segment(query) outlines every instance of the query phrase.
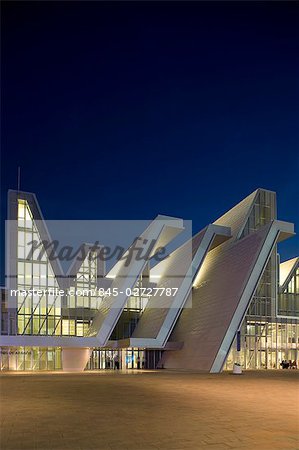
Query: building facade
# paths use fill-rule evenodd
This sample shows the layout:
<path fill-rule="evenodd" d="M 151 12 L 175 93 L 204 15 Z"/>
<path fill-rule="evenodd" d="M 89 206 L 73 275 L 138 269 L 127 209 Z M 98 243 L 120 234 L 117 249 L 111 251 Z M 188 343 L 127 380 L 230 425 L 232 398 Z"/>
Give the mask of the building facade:
<path fill-rule="evenodd" d="M 277 220 L 276 193 L 259 188 L 217 220 L 204 228 L 169 254 L 167 258 L 153 266 L 149 263 L 159 249 L 168 245 L 184 228 L 183 220 L 159 215 L 139 237 L 148 259 L 119 260 L 107 273 L 101 255 L 101 247 L 82 243 L 84 257 L 74 259 L 69 271 L 65 274 L 59 263 L 59 258 L 53 258 L 53 248 L 46 245 L 51 239 L 35 195 L 30 193 L 9 191 L 8 218 L 6 284 L 1 290 L 0 370 L 89 370 L 121 368 L 125 369 L 160 368 L 209 371 L 213 373 L 232 368 L 236 362 L 246 369 L 280 369 L 282 360 L 291 361 L 292 366 L 297 366 L 299 357 L 299 257 L 280 263 L 277 245 L 294 234 L 293 224 Z M 31 242 L 38 243 L 35 251 L 27 252 Z M 152 249 L 150 242 L 156 242 Z"/>

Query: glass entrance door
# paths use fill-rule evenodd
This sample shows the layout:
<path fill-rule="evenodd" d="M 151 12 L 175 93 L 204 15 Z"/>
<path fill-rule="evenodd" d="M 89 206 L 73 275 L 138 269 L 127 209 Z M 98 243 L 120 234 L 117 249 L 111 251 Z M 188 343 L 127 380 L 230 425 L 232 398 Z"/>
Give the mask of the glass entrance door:
<path fill-rule="evenodd" d="M 126 359 L 125 357 L 126 364 L 126 368 L 129 369 L 142 369 L 144 365 L 144 359 L 145 355 L 144 354 L 144 350 L 142 350 L 134 348 L 130 348 L 125 350 L 126 352 Z"/>

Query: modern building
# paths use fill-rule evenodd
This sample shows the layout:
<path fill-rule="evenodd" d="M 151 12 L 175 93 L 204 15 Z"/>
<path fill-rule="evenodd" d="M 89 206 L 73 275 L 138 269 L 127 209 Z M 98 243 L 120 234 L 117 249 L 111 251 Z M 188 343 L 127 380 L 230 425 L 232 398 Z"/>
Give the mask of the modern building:
<path fill-rule="evenodd" d="M 148 258 L 121 258 L 108 272 L 101 257 L 101 247 L 83 243 L 84 258 L 76 258 L 67 274 L 62 270 L 58 259 L 51 257 L 51 250 L 43 243 L 52 241 L 34 194 L 10 190 L 8 197 L 8 220 L 6 286 L 1 289 L 1 313 L 0 346 L 1 370 L 58 370 L 111 369 L 118 365 L 122 368 L 160 368 L 217 372 L 231 368 L 237 362 L 246 369 L 279 369 L 282 360 L 291 361 L 294 366 L 299 364 L 299 257 L 281 263 L 276 245 L 295 234 L 293 224 L 277 220 L 276 193 L 259 188 L 218 219 L 204 228 L 169 254 L 155 265 L 151 264 L 152 258 L 184 229 L 184 220 L 159 215 L 138 237 Z M 31 241 L 38 242 L 41 253 L 25 251 Z M 125 254 L 129 255 L 135 241 Z"/>

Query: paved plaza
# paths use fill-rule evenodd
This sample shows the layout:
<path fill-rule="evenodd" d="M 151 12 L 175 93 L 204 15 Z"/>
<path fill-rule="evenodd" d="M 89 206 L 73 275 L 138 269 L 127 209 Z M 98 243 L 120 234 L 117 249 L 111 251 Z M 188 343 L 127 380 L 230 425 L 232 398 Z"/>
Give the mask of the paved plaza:
<path fill-rule="evenodd" d="M 71 450 L 105 449 L 110 450 L 141 449 L 216 449 L 298 449 L 299 414 L 298 409 L 298 372 L 294 370 L 247 372 L 237 377 L 228 373 L 213 375 L 209 374 L 181 373 L 161 370 L 154 372 L 85 372 L 81 374 L 51 373 L 24 373 L 4 374 L 0 376 L 1 450 L 12 449 Z"/>

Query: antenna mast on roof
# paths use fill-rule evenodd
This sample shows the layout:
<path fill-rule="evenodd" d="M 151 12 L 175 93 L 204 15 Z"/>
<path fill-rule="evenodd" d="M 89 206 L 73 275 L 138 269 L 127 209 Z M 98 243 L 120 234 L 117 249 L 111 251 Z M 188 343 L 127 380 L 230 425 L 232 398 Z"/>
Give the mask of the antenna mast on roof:
<path fill-rule="evenodd" d="M 18 170 L 17 183 L 17 190 L 20 191 L 20 184 L 21 170 L 20 166 L 18 166 Z"/>

